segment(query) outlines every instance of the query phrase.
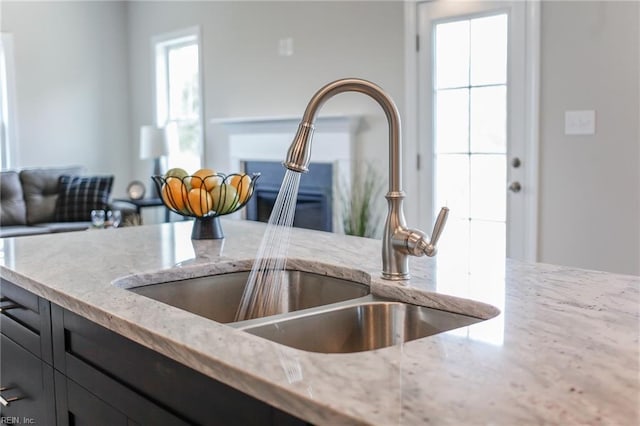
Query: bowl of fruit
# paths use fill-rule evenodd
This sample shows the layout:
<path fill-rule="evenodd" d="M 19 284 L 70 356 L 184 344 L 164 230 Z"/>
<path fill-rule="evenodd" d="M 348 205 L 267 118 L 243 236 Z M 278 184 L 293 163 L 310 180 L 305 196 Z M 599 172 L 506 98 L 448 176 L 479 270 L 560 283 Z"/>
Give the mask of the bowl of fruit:
<path fill-rule="evenodd" d="M 165 206 L 172 211 L 180 215 L 195 218 L 192 234 L 192 239 L 223 239 L 224 235 L 218 217 L 236 212 L 246 205 L 253 195 L 255 184 L 259 177 L 259 173 L 250 175 L 243 173 L 235 173 L 229 174 L 217 173 L 211 169 L 201 169 L 190 175 L 182 168 L 173 168 L 162 176 L 153 176 L 152 178 L 157 187 Z"/>

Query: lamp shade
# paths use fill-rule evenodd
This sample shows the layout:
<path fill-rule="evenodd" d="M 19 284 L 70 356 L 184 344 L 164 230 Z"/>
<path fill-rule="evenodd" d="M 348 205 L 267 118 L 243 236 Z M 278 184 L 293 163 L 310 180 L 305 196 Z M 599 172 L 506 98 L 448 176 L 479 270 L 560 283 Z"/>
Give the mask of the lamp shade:
<path fill-rule="evenodd" d="M 155 126 L 146 125 L 141 127 L 140 132 L 140 159 L 158 158 L 168 154 L 168 146 L 165 128 L 159 128 Z"/>

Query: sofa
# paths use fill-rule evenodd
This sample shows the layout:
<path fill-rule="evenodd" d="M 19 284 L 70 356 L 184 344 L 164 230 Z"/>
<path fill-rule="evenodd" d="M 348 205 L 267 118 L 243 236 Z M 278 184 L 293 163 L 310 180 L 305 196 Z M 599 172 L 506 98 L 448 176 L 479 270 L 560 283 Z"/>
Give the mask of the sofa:
<path fill-rule="evenodd" d="M 86 230 L 91 226 L 90 211 L 97 209 L 107 210 L 112 209 L 123 210 L 123 218 L 132 212 L 130 207 L 110 204 L 110 195 L 114 176 L 84 176 L 82 167 L 71 167 L 26 169 L 19 171 L 0 171 L 0 237 L 11 237 L 49 233 Z"/>

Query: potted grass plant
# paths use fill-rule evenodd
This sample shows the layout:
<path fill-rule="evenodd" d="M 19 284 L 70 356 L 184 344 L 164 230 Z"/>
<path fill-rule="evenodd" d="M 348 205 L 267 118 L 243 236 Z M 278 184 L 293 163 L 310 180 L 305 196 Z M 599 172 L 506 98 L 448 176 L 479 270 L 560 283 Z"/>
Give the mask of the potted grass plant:
<path fill-rule="evenodd" d="M 382 193 L 384 186 L 384 181 L 377 168 L 373 167 L 370 163 L 366 163 L 365 168 L 359 168 L 354 176 L 350 185 L 342 184 L 341 198 L 342 204 L 342 216 L 344 234 L 372 238 L 379 238 L 383 222 L 381 205 Z"/>

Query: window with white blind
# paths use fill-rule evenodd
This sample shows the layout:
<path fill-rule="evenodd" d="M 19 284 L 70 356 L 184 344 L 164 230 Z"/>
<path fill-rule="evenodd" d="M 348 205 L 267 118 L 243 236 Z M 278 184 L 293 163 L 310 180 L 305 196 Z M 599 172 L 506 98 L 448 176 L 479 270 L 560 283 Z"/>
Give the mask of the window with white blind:
<path fill-rule="evenodd" d="M 203 151 L 202 96 L 200 48 L 200 39 L 198 27 L 163 35 L 154 39 L 156 95 L 156 124 L 167 129 L 169 150 L 167 168 L 180 167 L 192 172 L 200 168 Z"/>
<path fill-rule="evenodd" d="M 0 169 L 5 170 L 17 166 L 16 161 L 17 127 L 15 100 L 15 82 L 13 56 L 13 38 L 11 34 L 4 33 L 0 35 Z"/>

